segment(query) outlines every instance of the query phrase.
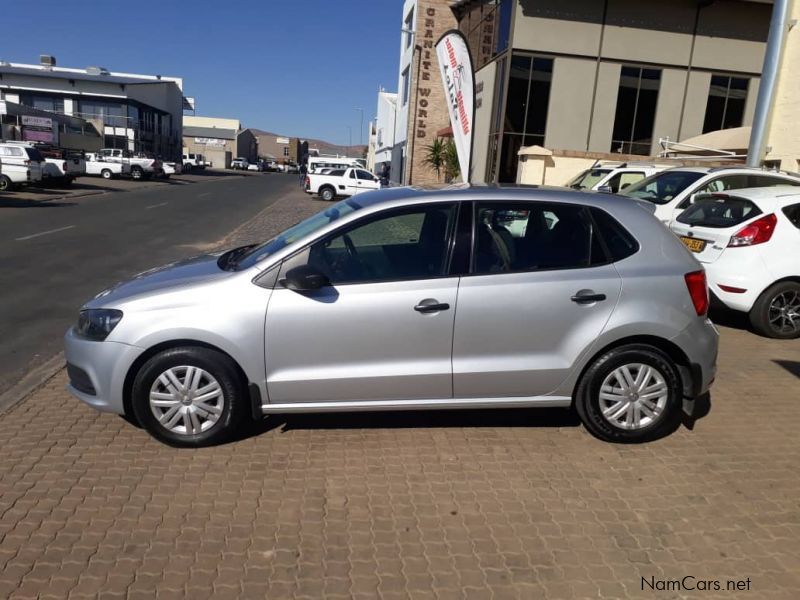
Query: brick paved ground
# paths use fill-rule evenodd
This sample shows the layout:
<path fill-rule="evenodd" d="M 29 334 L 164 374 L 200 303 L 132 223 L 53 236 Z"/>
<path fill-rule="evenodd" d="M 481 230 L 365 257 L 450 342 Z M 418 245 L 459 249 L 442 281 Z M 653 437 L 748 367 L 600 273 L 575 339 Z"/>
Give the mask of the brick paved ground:
<path fill-rule="evenodd" d="M 592 439 L 566 412 L 526 410 L 270 417 L 241 440 L 221 447 L 196 451 L 169 449 L 117 416 L 98 414 L 65 394 L 63 372 L 0 418 L 0 598 L 381 598 L 788 598 L 800 598 L 800 343 L 769 341 L 737 328 L 723 328 L 720 370 L 707 417 L 659 442 L 638 446 L 615 446 Z M 700 579 L 750 579 L 749 593 L 642 591 L 641 578 L 680 579 L 688 574 Z M 236 240 L 262 237 L 320 204 L 292 194 L 236 233 Z"/>

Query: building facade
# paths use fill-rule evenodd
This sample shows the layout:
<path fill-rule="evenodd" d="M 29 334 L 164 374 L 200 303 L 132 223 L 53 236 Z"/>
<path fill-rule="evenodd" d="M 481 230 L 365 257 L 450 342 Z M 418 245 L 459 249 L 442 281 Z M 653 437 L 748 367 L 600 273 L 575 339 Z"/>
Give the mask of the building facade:
<path fill-rule="evenodd" d="M 752 122 L 772 7 L 771 0 L 481 0 L 463 0 L 452 4 L 459 28 L 468 39 L 476 73 L 476 111 L 472 165 L 472 181 L 515 182 L 520 147 L 537 145 L 553 150 L 652 155 L 660 150 L 659 139 L 682 140 L 710 131 L 747 125 Z"/>
<path fill-rule="evenodd" d="M 396 183 L 410 184 L 430 184 L 439 182 L 436 172 L 425 163 L 426 147 L 434 141 L 437 131 L 449 125 L 449 117 L 434 45 L 445 32 L 456 27 L 455 16 L 450 7 L 452 0 L 406 0 L 403 5 L 401 32 L 401 40 L 394 140 L 391 152 L 391 180 Z"/>
<path fill-rule="evenodd" d="M 265 160 L 275 161 L 281 164 L 300 164 L 307 161 L 309 151 L 307 142 L 295 137 L 281 136 L 269 133 L 257 132 L 257 138 L 259 157 Z"/>
<path fill-rule="evenodd" d="M 396 143 L 396 132 L 398 112 L 397 107 L 398 93 L 385 92 L 382 88 L 378 94 L 378 98 L 374 128 L 374 149 L 373 168 L 381 173 L 384 165 L 392 166 L 392 153 Z"/>
<path fill-rule="evenodd" d="M 95 124 L 103 139 L 103 147 L 123 148 L 136 152 L 145 152 L 175 160 L 180 155 L 183 109 L 189 105 L 183 96 L 181 78 L 111 72 L 103 67 L 88 67 L 84 69 L 56 67 L 54 57 L 43 57 L 43 64 L 25 64 L 0 61 L 0 99 L 56 114 L 78 117 Z"/>

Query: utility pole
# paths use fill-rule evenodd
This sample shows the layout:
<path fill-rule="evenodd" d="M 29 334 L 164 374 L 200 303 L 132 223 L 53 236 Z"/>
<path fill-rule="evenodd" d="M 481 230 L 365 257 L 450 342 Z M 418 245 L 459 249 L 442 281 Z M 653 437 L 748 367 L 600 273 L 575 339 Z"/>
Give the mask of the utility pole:
<path fill-rule="evenodd" d="M 363 146 L 363 129 L 364 109 L 362 108 L 355 108 L 353 109 L 360 112 L 359 140 L 359 144 Z"/>

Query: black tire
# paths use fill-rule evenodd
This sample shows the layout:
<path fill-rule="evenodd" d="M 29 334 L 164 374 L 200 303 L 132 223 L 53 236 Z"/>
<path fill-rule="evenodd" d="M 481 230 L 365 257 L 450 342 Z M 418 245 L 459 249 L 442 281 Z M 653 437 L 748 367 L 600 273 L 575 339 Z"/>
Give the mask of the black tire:
<path fill-rule="evenodd" d="M 336 196 L 335 189 L 329 186 L 325 186 L 319 190 L 319 195 L 322 200 L 327 201 L 333 201 Z"/>
<path fill-rule="evenodd" d="M 612 349 L 597 358 L 584 373 L 578 386 L 574 400 L 575 407 L 580 418 L 587 430 L 596 437 L 604 441 L 620 443 L 633 443 L 650 441 L 667 435 L 676 429 L 681 417 L 683 395 L 681 378 L 677 367 L 673 360 L 659 349 L 648 345 L 632 344 Z M 613 424 L 602 415 L 600 392 L 603 382 L 616 369 L 631 364 L 642 364 L 653 368 L 660 374 L 666 386 L 666 401 L 662 411 L 652 422 L 635 429 L 626 429 Z M 636 396 L 635 401 L 640 402 Z"/>
<path fill-rule="evenodd" d="M 73 182 L 73 178 L 69 177 L 65 177 L 61 182 L 61 187 L 66 188 L 72 187 L 71 186 Z"/>
<path fill-rule="evenodd" d="M 134 415 L 141 425 L 155 438 L 169 445 L 180 447 L 200 447 L 218 444 L 228 439 L 242 423 L 250 410 L 246 391 L 239 378 L 236 366 L 230 358 L 218 351 L 201 347 L 188 346 L 170 349 L 160 352 L 148 360 L 137 373 L 132 388 L 132 404 Z M 149 397 L 151 389 L 158 377 L 168 369 L 182 366 L 199 367 L 214 377 L 218 383 L 223 395 L 224 400 L 221 413 L 216 423 L 206 430 L 196 434 L 175 433 L 160 424 L 150 407 Z"/>
<path fill-rule="evenodd" d="M 182 172 L 186 174 L 187 174 L 191 173 L 192 169 L 192 168 L 191 164 L 187 164 L 183 166 Z"/>
<path fill-rule="evenodd" d="M 112 171 L 109 169 L 102 169 L 101 172 L 101 177 L 104 179 L 108 180 L 112 179 L 114 175 Z"/>
<path fill-rule="evenodd" d="M 139 167 L 133 167 L 131 170 L 131 176 L 134 180 L 138 180 L 142 179 L 144 175 L 143 170 Z"/>
<path fill-rule="evenodd" d="M 763 336 L 775 339 L 795 339 L 800 337 L 800 283 L 793 281 L 784 281 L 772 285 L 760 295 L 754 304 L 749 314 L 750 323 L 755 331 Z M 783 310 L 784 315 L 779 314 L 782 306 L 787 300 L 790 304 L 788 308 Z"/>
<path fill-rule="evenodd" d="M 4 175 L 0 175 L 0 191 L 9 191 L 13 189 L 13 182 L 8 177 Z"/>

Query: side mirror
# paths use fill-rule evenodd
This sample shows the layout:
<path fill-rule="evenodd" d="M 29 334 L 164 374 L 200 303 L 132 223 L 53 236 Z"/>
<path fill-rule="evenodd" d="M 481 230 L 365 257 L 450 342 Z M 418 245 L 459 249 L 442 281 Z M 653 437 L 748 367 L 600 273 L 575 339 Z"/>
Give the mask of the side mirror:
<path fill-rule="evenodd" d="M 310 291 L 319 289 L 331 285 L 328 277 L 320 271 L 313 267 L 308 265 L 302 265 L 289 269 L 286 273 L 285 277 L 279 283 L 288 289 L 296 291 Z"/>
<path fill-rule="evenodd" d="M 613 193 L 613 190 L 610 186 L 606 185 L 602 185 L 596 190 L 603 193 Z"/>

